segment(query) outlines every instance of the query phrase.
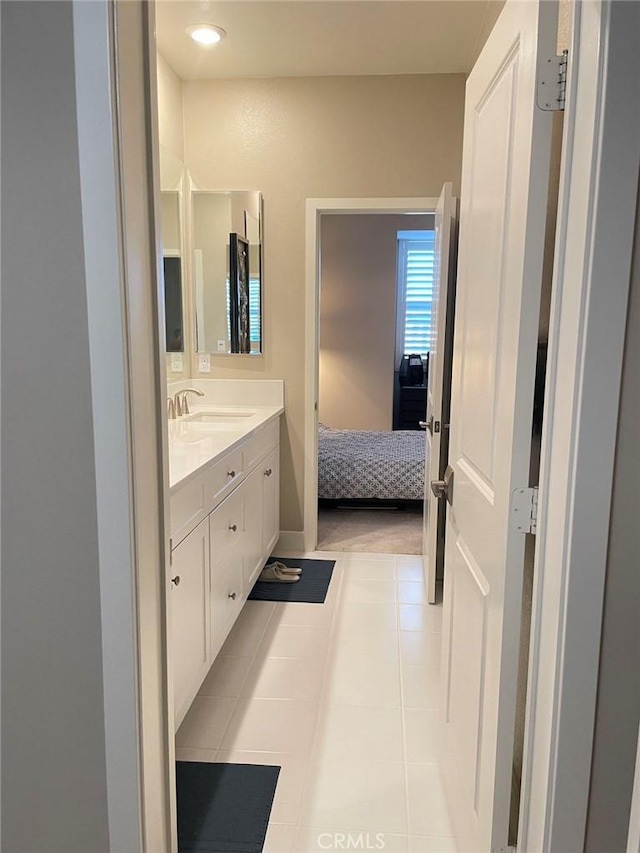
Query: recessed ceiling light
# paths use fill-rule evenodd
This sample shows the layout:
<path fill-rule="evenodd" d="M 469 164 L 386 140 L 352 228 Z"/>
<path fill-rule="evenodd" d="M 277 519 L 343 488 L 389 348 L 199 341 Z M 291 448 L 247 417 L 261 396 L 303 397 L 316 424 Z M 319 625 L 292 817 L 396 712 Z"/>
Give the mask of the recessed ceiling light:
<path fill-rule="evenodd" d="M 218 43 L 227 33 L 221 28 L 208 23 L 202 23 L 188 26 L 186 31 L 194 41 L 203 46 L 210 46 Z"/>

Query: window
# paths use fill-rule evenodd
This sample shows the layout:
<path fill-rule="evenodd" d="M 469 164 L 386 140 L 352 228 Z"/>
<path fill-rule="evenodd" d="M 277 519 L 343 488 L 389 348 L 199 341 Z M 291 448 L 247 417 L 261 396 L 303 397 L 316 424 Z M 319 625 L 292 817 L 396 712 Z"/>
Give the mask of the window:
<path fill-rule="evenodd" d="M 431 312 L 433 293 L 433 285 L 435 250 L 435 231 L 399 231 L 398 235 L 397 314 L 397 327 L 396 344 L 397 366 L 403 354 L 418 353 L 425 357 L 431 346 Z"/>
<path fill-rule="evenodd" d="M 250 340 L 251 344 L 257 343 L 259 346 L 261 339 L 261 328 L 260 324 L 261 310 L 260 301 L 261 295 L 260 278 L 250 278 L 249 283 L 249 316 Z M 230 341 L 231 337 L 230 319 L 231 317 L 230 294 L 230 283 L 227 277 L 226 282 L 227 340 Z"/>

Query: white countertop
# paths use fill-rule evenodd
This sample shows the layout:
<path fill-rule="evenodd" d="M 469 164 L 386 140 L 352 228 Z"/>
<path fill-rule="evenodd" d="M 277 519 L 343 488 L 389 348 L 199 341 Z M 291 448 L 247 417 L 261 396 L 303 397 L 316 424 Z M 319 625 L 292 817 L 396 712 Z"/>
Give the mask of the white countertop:
<path fill-rule="evenodd" d="M 258 429 L 281 415 L 284 411 L 283 406 L 217 406 L 193 407 L 189 416 L 168 421 L 170 485 L 170 494 L 174 492 L 224 455 L 239 445 Z M 213 411 L 222 414 L 226 413 L 230 414 L 230 422 L 208 423 L 190 421 L 188 417 Z M 233 417 L 240 411 L 249 409 L 253 412 L 249 417 Z"/>

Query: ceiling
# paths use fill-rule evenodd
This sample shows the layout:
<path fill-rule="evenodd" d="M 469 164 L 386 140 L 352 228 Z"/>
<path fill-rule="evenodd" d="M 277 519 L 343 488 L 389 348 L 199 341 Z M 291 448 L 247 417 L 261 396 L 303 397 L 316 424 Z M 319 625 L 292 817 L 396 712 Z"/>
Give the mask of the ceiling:
<path fill-rule="evenodd" d="M 182 79 L 397 74 L 465 73 L 470 70 L 505 0 L 157 0 L 157 38 L 160 52 Z M 213 48 L 200 48 L 184 31 L 189 24 L 208 22 L 226 29 L 227 37 Z"/>

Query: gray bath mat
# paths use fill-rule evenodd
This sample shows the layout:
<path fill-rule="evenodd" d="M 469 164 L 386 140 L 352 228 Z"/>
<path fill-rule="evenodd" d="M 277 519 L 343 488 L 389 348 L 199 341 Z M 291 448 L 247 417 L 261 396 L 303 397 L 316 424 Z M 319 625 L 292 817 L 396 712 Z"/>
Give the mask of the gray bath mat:
<path fill-rule="evenodd" d="M 268 562 L 279 561 L 290 567 L 302 567 L 302 573 L 298 582 L 292 583 L 262 582 L 258 580 L 247 598 L 253 600 L 306 603 L 324 603 L 331 579 L 335 561 L 328 560 L 271 557 Z"/>
<path fill-rule="evenodd" d="M 263 847 L 280 768 L 275 766 L 193 762 L 176 762 L 178 853 L 261 853 Z"/>

